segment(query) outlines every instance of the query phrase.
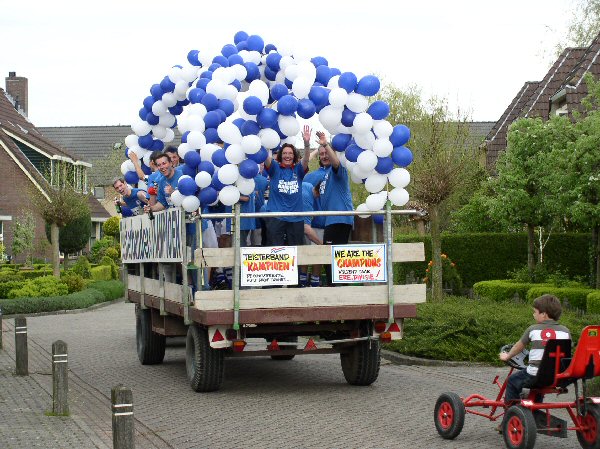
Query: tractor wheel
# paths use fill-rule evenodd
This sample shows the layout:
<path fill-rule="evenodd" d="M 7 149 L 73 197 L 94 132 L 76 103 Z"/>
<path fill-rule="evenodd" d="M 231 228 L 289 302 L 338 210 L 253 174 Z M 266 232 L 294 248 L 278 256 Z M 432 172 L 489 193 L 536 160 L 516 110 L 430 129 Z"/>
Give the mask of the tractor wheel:
<path fill-rule="evenodd" d="M 532 449 L 535 445 L 537 429 L 533 414 L 530 410 L 519 405 L 516 405 L 509 408 L 503 420 L 502 425 L 503 437 L 507 448 L 512 449 Z"/>
<path fill-rule="evenodd" d="M 136 342 L 138 358 L 142 365 L 160 364 L 164 360 L 166 341 L 166 337 L 152 331 L 151 309 L 146 309 L 136 308 Z"/>
<path fill-rule="evenodd" d="M 188 379 L 193 390 L 197 392 L 207 392 L 219 390 L 223 378 L 224 368 L 224 351 L 211 348 L 209 342 L 207 330 L 196 325 L 189 325 L 186 340 L 186 367 Z"/>
<path fill-rule="evenodd" d="M 582 431 L 577 431 L 577 438 L 582 448 L 587 449 L 600 449 L 600 410 L 598 406 L 589 404 L 587 406 L 587 411 L 586 415 L 581 417 L 581 423 L 586 429 Z"/>
<path fill-rule="evenodd" d="M 435 426 L 438 432 L 443 439 L 453 439 L 461 433 L 464 424 L 465 414 L 465 405 L 457 394 L 449 392 L 441 394 L 435 404 L 434 415 Z"/>
<path fill-rule="evenodd" d="M 380 344 L 379 340 L 369 340 L 365 341 L 361 341 L 352 346 L 349 351 L 340 353 L 341 364 L 344 376 L 347 382 L 352 385 L 362 386 L 366 386 L 371 384 L 377 380 L 380 366 Z"/>

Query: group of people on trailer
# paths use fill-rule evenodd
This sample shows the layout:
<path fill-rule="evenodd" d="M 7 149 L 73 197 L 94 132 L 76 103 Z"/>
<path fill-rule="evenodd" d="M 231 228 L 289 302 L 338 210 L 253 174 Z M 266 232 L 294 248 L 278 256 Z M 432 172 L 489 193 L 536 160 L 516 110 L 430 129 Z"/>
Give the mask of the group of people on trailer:
<path fill-rule="evenodd" d="M 313 150 L 310 146 L 312 131 L 309 126 L 304 126 L 302 133 L 304 148 L 302 153 L 290 143 L 283 144 L 279 150 L 274 150 L 260 166 L 260 171 L 254 179 L 256 189 L 251 195 L 240 195 L 241 212 L 353 211 L 353 204 L 349 184 L 349 174 L 322 132 L 316 131 L 318 146 Z M 341 244 L 348 243 L 354 220 L 354 216 L 286 216 L 262 218 L 241 218 L 241 246 L 261 246 Z M 122 198 L 115 199 L 119 212 L 122 208 L 133 215 L 157 212 L 174 206 L 170 196 L 176 189 L 184 167 L 175 147 L 168 147 L 164 152 L 154 151 L 150 157 L 151 175 L 146 175 L 141 168 L 137 155 L 133 151 L 128 154 L 136 169 L 137 174 L 148 185 L 146 190 L 128 185 L 123 178 L 114 179 L 113 186 Z M 202 247 L 232 247 L 231 219 L 219 220 L 202 219 Z M 232 268 L 214 269 L 208 282 L 211 288 L 232 288 Z M 299 275 L 299 286 L 319 286 L 321 282 L 321 265 L 314 265 L 309 275 L 307 267 L 301 267 Z M 231 212 L 231 207 L 218 203 L 202 206 L 202 213 Z M 309 160 L 318 156 L 319 168 L 309 172 Z M 188 241 L 194 241 L 195 226 L 188 225 Z M 327 285 L 331 283 L 331 268 L 326 264 Z"/>

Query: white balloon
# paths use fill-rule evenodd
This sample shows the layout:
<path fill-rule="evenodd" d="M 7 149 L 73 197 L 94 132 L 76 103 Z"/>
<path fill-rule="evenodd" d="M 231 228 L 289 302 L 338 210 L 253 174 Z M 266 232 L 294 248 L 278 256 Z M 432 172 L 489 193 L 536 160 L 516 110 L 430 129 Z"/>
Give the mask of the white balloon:
<path fill-rule="evenodd" d="M 368 212 L 370 210 L 365 203 L 361 203 L 356 207 L 356 211 L 364 212 Z M 359 215 L 359 217 L 364 218 L 368 218 L 371 216 L 369 215 Z"/>
<path fill-rule="evenodd" d="M 355 184 L 362 184 L 362 181 L 363 177 L 354 173 L 354 167 L 357 167 L 355 166 L 351 169 L 353 170 L 349 170 L 351 179 Z M 350 163 L 349 161 L 348 163 Z"/>
<path fill-rule="evenodd" d="M 202 171 L 195 176 L 195 180 L 196 184 L 199 188 L 203 188 L 207 187 L 211 184 L 212 180 L 211 176 L 208 172 Z"/>
<path fill-rule="evenodd" d="M 339 108 L 330 105 L 323 108 L 319 113 L 319 120 L 323 126 L 329 130 L 329 128 L 334 128 L 341 124 L 341 120 L 343 109 Z"/>
<path fill-rule="evenodd" d="M 358 133 L 353 134 L 354 139 L 356 144 L 360 147 L 366 150 L 372 150 L 376 139 L 374 135 L 369 131 L 363 134 L 356 134 Z"/>
<path fill-rule="evenodd" d="M 278 133 L 274 130 L 270 128 L 265 128 L 260 131 L 258 135 L 261 140 L 262 145 L 268 150 L 275 148 L 280 142 L 280 138 Z"/>
<path fill-rule="evenodd" d="M 152 133 L 154 138 L 160 140 L 162 140 L 166 135 L 166 128 L 162 126 L 158 125 L 156 125 L 152 127 Z"/>
<path fill-rule="evenodd" d="M 409 195 L 407 191 L 402 188 L 395 188 L 389 192 L 389 198 L 392 204 L 399 207 L 403 206 L 407 204 L 409 200 Z"/>
<path fill-rule="evenodd" d="M 128 159 L 121 164 L 121 172 L 124 176 L 128 171 L 135 171 L 135 167 L 132 161 Z"/>
<path fill-rule="evenodd" d="M 241 147 L 244 153 L 249 154 L 256 154 L 260 150 L 261 146 L 261 138 L 257 135 L 248 135 L 242 137 L 241 143 Z"/>
<path fill-rule="evenodd" d="M 186 124 L 187 130 L 191 131 L 195 131 L 204 132 L 205 128 L 205 125 L 204 120 L 201 116 L 197 115 L 191 115 L 187 117 Z"/>
<path fill-rule="evenodd" d="M 300 125 L 298 121 L 295 117 L 291 116 L 286 116 L 280 115 L 278 118 L 278 124 L 281 131 L 284 135 L 289 136 L 296 136 L 300 131 Z"/>
<path fill-rule="evenodd" d="M 173 141 L 174 137 L 174 132 L 171 128 L 167 128 L 166 131 L 165 137 L 162 139 L 161 140 L 166 143 Z"/>
<path fill-rule="evenodd" d="M 180 80 L 175 83 L 174 95 L 175 94 L 178 98 L 182 95 L 186 94 L 189 87 L 189 83 L 184 80 Z"/>
<path fill-rule="evenodd" d="M 385 205 L 387 198 L 387 192 L 381 192 L 377 193 L 370 194 L 367 198 L 365 202 L 369 210 L 373 211 L 377 211 L 382 210 Z"/>
<path fill-rule="evenodd" d="M 231 206 L 239 201 L 240 193 L 239 189 L 235 186 L 229 185 L 223 188 L 219 193 L 218 197 L 221 202 L 226 206 Z"/>
<path fill-rule="evenodd" d="M 170 197 L 171 200 L 173 204 L 177 207 L 181 206 L 185 196 L 180 193 L 179 190 L 174 190 L 176 191 L 173 191 Z"/>
<path fill-rule="evenodd" d="M 219 168 L 217 176 L 219 181 L 224 184 L 228 185 L 232 184 L 236 182 L 239 176 L 239 170 L 236 164 L 226 164 Z"/>
<path fill-rule="evenodd" d="M 368 104 L 368 99 L 364 96 L 353 92 L 348 95 L 346 105 L 351 111 L 357 113 L 361 113 L 367 110 Z"/>
<path fill-rule="evenodd" d="M 312 81 L 306 77 L 298 76 L 293 82 L 292 91 L 297 98 L 302 99 L 307 98 L 314 81 Z"/>
<path fill-rule="evenodd" d="M 177 99 L 174 93 L 170 92 L 165 92 L 167 93 L 163 94 L 162 99 L 161 99 L 164 105 L 168 108 L 175 106 L 178 100 Z"/>
<path fill-rule="evenodd" d="M 147 135 L 151 130 L 151 125 L 149 125 L 146 121 L 139 119 L 138 119 L 131 126 L 132 130 L 136 135 L 141 136 Z"/>
<path fill-rule="evenodd" d="M 192 149 L 188 143 L 181 143 L 178 148 L 178 153 L 179 157 L 183 159 L 185 156 L 185 154 L 192 150 Z"/>
<path fill-rule="evenodd" d="M 307 79 L 311 84 L 314 83 L 316 76 L 316 68 L 313 63 L 307 60 L 299 62 L 298 66 L 299 76 Z"/>
<path fill-rule="evenodd" d="M 214 79 L 214 78 L 207 84 L 206 88 L 206 92 L 214 95 L 218 98 L 221 99 L 224 92 L 227 84 L 223 81 L 219 79 Z"/>
<path fill-rule="evenodd" d="M 331 90 L 329 96 L 329 104 L 337 108 L 343 108 L 348 98 L 348 94 L 346 90 L 338 87 Z"/>
<path fill-rule="evenodd" d="M 387 182 L 387 176 L 376 172 L 368 176 L 365 182 L 365 187 L 368 192 L 372 193 L 376 193 L 381 191 L 384 189 Z"/>
<path fill-rule="evenodd" d="M 355 163 L 352 167 L 352 174 L 356 179 L 360 179 L 361 181 L 369 176 L 373 171 L 374 170 L 363 170 L 361 166 L 357 163 Z"/>
<path fill-rule="evenodd" d="M 214 144 L 207 144 L 201 148 L 200 151 L 200 156 L 202 161 L 211 161 L 213 153 L 220 148 L 218 145 Z"/>
<path fill-rule="evenodd" d="M 282 146 L 284 144 L 290 144 L 295 146 L 296 140 L 296 136 L 291 136 L 282 140 L 281 142 Z"/>
<path fill-rule="evenodd" d="M 169 71 L 168 75 L 167 75 L 172 82 L 176 84 L 178 81 L 182 80 L 182 71 L 181 67 L 173 66 Z"/>
<path fill-rule="evenodd" d="M 129 134 L 125 139 L 125 145 L 129 148 L 131 148 L 138 145 L 138 136 L 134 134 Z"/>
<path fill-rule="evenodd" d="M 253 193 L 255 189 L 255 182 L 253 178 L 248 179 L 241 176 L 240 176 L 236 182 L 235 184 L 237 187 L 240 193 L 244 195 L 249 195 Z"/>
<path fill-rule="evenodd" d="M 238 93 L 237 89 L 232 85 L 227 85 L 224 90 L 222 94 L 222 99 L 227 99 L 231 101 L 232 101 L 237 97 Z"/>
<path fill-rule="evenodd" d="M 186 212 L 192 212 L 197 211 L 200 205 L 200 200 L 194 195 L 189 195 L 184 198 L 182 202 L 182 206 Z"/>
<path fill-rule="evenodd" d="M 240 143 L 242 138 L 241 132 L 238 127 L 231 122 L 224 122 L 219 125 L 217 129 L 218 136 L 225 142 L 231 144 L 236 143 Z"/>
<path fill-rule="evenodd" d="M 147 166 L 149 167 L 150 165 L 150 158 L 152 153 L 151 152 L 147 152 L 143 157 L 143 163 Z"/>
<path fill-rule="evenodd" d="M 268 102 L 269 96 L 269 89 L 267 85 L 263 81 L 259 80 L 254 80 L 250 83 L 249 90 L 250 94 L 258 97 L 261 101 L 264 107 Z"/>
<path fill-rule="evenodd" d="M 285 54 L 281 52 L 281 49 L 279 49 L 279 53 L 282 54 L 282 57 L 280 61 L 280 68 L 283 73 L 284 71 L 284 76 L 285 74 L 285 70 L 291 65 L 295 64 L 295 62 L 292 56 L 288 55 L 284 55 Z"/>
<path fill-rule="evenodd" d="M 261 57 L 262 57 L 261 53 L 257 51 L 249 51 L 248 54 L 248 61 L 251 62 L 252 62 L 258 65 L 261 61 Z"/>
<path fill-rule="evenodd" d="M 167 113 L 159 117 L 159 125 L 165 128 L 169 128 L 173 126 L 174 125 L 176 121 L 176 117 L 169 113 Z"/>
<path fill-rule="evenodd" d="M 298 76 L 299 74 L 299 69 L 298 65 L 289 65 L 285 70 L 285 77 L 289 80 L 293 82 Z"/>
<path fill-rule="evenodd" d="M 327 85 L 328 88 L 331 89 L 337 88 L 339 87 L 338 82 L 340 76 L 338 75 L 334 75 L 329 81 Z"/>
<path fill-rule="evenodd" d="M 152 106 L 152 113 L 157 116 L 159 116 L 163 115 L 167 112 L 167 108 L 165 104 L 160 100 L 157 100 Z"/>
<path fill-rule="evenodd" d="M 370 131 L 373 125 L 373 119 L 367 112 L 363 112 L 356 115 L 354 119 L 353 126 L 355 130 L 358 134 L 362 134 L 366 133 Z"/>
<path fill-rule="evenodd" d="M 357 158 L 357 163 L 361 168 L 361 170 L 365 172 L 369 172 L 373 170 L 378 163 L 378 159 L 374 152 L 369 150 L 365 150 L 360 153 Z"/>
<path fill-rule="evenodd" d="M 386 157 L 390 155 L 393 149 L 393 145 L 388 138 L 380 138 L 376 139 L 373 145 L 373 150 L 375 154 L 379 157 Z"/>
<path fill-rule="evenodd" d="M 146 153 L 147 150 L 144 149 L 138 146 L 139 145 L 135 145 L 128 148 L 128 154 L 131 153 L 135 153 L 138 157 L 138 159 L 143 157 Z"/>
<path fill-rule="evenodd" d="M 199 149 L 203 147 L 206 143 L 206 141 L 205 137 L 203 133 L 199 131 L 190 131 L 190 132 L 187 137 L 187 143 L 191 149 Z"/>
<path fill-rule="evenodd" d="M 199 103 L 196 103 L 192 104 L 187 107 L 187 111 L 189 115 L 197 115 L 203 118 L 207 114 L 207 110 L 205 106 L 203 104 Z"/>
<path fill-rule="evenodd" d="M 182 77 L 185 81 L 190 82 L 191 82 L 195 81 L 198 77 L 199 72 L 200 68 L 196 66 L 188 65 L 189 66 L 184 66 L 182 70 Z"/>
<path fill-rule="evenodd" d="M 244 80 L 247 76 L 247 69 L 241 64 L 235 64 L 232 68 L 234 69 L 235 77 L 238 81 L 240 81 Z"/>
<path fill-rule="evenodd" d="M 407 186 L 410 182 L 410 173 L 404 168 L 399 168 L 397 167 L 390 171 L 387 176 L 391 185 L 396 188 L 403 188 Z"/>
<path fill-rule="evenodd" d="M 230 164 L 238 164 L 243 161 L 246 157 L 244 152 L 240 144 L 231 144 L 225 151 L 225 156 L 227 160 Z"/>

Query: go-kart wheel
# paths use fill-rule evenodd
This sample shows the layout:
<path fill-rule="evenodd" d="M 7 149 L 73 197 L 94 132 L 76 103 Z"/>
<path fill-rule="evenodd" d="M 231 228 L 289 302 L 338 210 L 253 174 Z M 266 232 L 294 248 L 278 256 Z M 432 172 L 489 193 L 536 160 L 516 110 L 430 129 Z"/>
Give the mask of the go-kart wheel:
<path fill-rule="evenodd" d="M 465 412 L 464 404 L 457 394 L 449 392 L 440 395 L 436 403 L 434 411 L 434 419 L 436 428 L 439 434 L 445 439 L 453 439 L 459 435 L 462 430 L 464 424 Z"/>
<path fill-rule="evenodd" d="M 586 429 L 582 431 L 577 431 L 577 437 L 581 447 L 585 449 L 600 449 L 600 408 L 595 405 L 587 404 L 587 414 L 581 418 L 581 423 Z"/>
<path fill-rule="evenodd" d="M 528 409 L 517 405 L 509 408 L 502 423 L 503 435 L 506 447 L 510 449 L 532 449 L 535 445 L 537 429 L 533 413 Z"/>

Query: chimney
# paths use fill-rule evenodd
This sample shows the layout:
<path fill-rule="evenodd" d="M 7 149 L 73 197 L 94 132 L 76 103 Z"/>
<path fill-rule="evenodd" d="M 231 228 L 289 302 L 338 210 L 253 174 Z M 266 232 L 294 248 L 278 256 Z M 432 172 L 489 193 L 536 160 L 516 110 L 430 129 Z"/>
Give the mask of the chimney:
<path fill-rule="evenodd" d="M 24 77 L 17 77 L 15 72 L 9 72 L 9 76 L 5 78 L 6 88 L 6 92 L 15 100 L 15 109 L 22 110 L 26 117 L 28 112 L 28 79 Z"/>

